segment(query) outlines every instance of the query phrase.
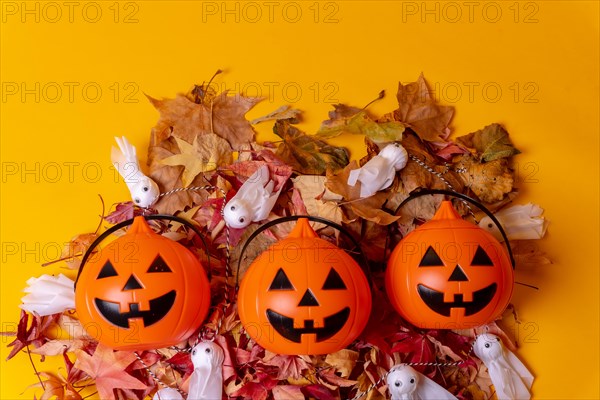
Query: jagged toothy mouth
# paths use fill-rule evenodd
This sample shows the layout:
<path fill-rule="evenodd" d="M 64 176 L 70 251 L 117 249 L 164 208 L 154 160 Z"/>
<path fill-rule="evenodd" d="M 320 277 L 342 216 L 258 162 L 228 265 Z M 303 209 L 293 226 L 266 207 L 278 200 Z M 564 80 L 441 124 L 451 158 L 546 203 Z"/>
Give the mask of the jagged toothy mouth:
<path fill-rule="evenodd" d="M 421 298 L 426 305 L 435 312 L 446 317 L 450 316 L 452 308 L 465 308 L 465 316 L 469 316 L 477 313 L 487 306 L 491 301 L 496 293 L 497 289 L 497 284 L 493 283 L 490 285 L 473 293 L 473 300 L 468 302 L 464 301 L 462 294 L 455 294 L 453 302 L 444 302 L 444 293 L 427 287 L 421 284 L 417 286 L 418 292 Z"/>
<path fill-rule="evenodd" d="M 324 326 L 320 328 L 314 328 L 314 319 L 304 320 L 304 328 L 294 328 L 294 319 L 283 315 L 270 309 L 266 311 L 269 322 L 278 333 L 285 338 L 296 343 L 301 343 L 301 336 L 305 334 L 316 334 L 316 342 L 324 341 L 330 338 L 340 331 L 346 323 L 349 317 L 350 311 L 350 307 L 346 307 L 334 314 L 324 318 Z"/>
<path fill-rule="evenodd" d="M 121 313 L 119 303 L 117 302 L 112 302 L 96 298 L 94 300 L 99 313 L 108 321 L 114 325 L 124 328 L 129 328 L 129 320 L 133 318 L 142 318 L 145 327 L 151 326 L 162 319 L 171 309 L 174 303 L 176 296 L 175 290 L 171 290 L 170 292 L 149 301 L 149 310 L 139 311 L 139 303 L 130 303 L 128 312 Z"/>

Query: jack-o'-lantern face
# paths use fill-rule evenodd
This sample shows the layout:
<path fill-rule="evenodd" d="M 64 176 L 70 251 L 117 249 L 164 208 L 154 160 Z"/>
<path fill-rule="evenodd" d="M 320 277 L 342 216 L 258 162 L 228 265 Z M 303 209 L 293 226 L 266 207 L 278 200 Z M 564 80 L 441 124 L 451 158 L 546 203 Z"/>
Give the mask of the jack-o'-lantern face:
<path fill-rule="evenodd" d="M 341 249 L 317 237 L 306 219 L 300 219 L 294 230 L 287 238 L 276 243 L 257 258 L 247 271 L 240 286 L 238 306 L 241 321 L 250 336 L 268 350 L 282 354 L 321 354 L 334 352 L 346 346 L 358 336 L 368 321 L 371 305 L 370 289 L 366 277 L 356 262 Z"/>
<path fill-rule="evenodd" d="M 443 202 L 433 219 L 413 231 L 400 242 L 391 254 L 386 275 L 386 290 L 392 304 L 401 315 L 410 322 L 422 328 L 453 329 L 464 329 L 482 325 L 491 321 L 501 314 L 510 300 L 513 284 L 513 272 L 511 263 L 501 244 L 489 234 L 475 225 L 461 219 L 449 202 Z"/>
<path fill-rule="evenodd" d="M 199 326 L 207 314 L 210 301 L 210 289 L 206 275 L 198 259 L 189 250 L 177 243 L 153 232 L 142 217 L 137 217 L 126 235 L 109 244 L 84 266 L 76 291 L 76 307 L 81 321 L 90 335 L 112 348 L 143 350 L 174 345 L 190 336 Z"/>

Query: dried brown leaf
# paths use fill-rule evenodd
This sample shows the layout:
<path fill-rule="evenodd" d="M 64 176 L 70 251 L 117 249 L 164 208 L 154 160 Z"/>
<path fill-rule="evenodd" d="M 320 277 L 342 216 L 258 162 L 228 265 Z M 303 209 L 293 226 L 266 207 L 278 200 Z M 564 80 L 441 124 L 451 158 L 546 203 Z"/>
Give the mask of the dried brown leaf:
<path fill-rule="evenodd" d="M 514 240 L 509 242 L 513 252 L 517 268 L 532 268 L 550 264 L 552 264 L 552 262 L 545 252 L 541 249 L 537 240 Z"/>
<path fill-rule="evenodd" d="M 297 172 L 302 174 L 313 175 L 321 175 L 328 169 L 337 170 L 347 165 L 349 161 L 349 154 L 347 149 L 330 145 L 326 142 L 313 136 L 307 135 L 285 120 L 275 122 L 274 132 L 284 140 L 279 146 L 276 154 Z"/>
<path fill-rule="evenodd" d="M 209 105 L 197 104 L 183 95 L 179 95 L 172 99 L 157 100 L 148 96 L 149 100 L 160 113 L 160 117 L 152 132 L 153 142 L 158 143 L 168 138 L 171 134 L 192 144 L 196 137 L 209 133 L 214 133 L 228 141 L 232 148 L 236 150 L 246 143 L 251 142 L 254 134 L 251 124 L 245 118 L 245 114 L 256 104 L 262 100 L 261 98 L 247 97 L 241 95 L 229 96 L 226 90 L 215 97 Z"/>
<path fill-rule="evenodd" d="M 416 132 L 421 139 L 431 142 L 439 142 L 444 140 L 450 133 L 449 125 L 454 113 L 454 107 L 438 105 L 426 83 L 424 76 L 421 74 L 417 81 L 405 85 L 399 84 L 397 96 L 399 104 L 399 108 L 393 112 L 393 116 L 394 120 L 402 122 Z"/>
<path fill-rule="evenodd" d="M 181 178 L 183 187 L 188 187 L 200 173 L 212 171 L 220 167 L 231 163 L 233 159 L 231 150 L 227 141 L 212 133 L 208 133 L 201 136 L 197 136 L 191 144 L 182 139 L 175 137 L 180 153 L 159 160 L 160 164 L 171 166 L 184 166 Z"/>
<path fill-rule="evenodd" d="M 335 368 L 335 370 L 340 372 L 342 378 L 348 377 L 354 368 L 359 355 L 359 353 L 355 351 L 347 349 L 343 349 L 334 353 L 328 354 L 325 359 L 325 362 Z"/>
<path fill-rule="evenodd" d="M 63 248 L 60 258 L 64 260 L 67 266 L 71 269 L 78 269 L 80 265 L 83 256 L 90 246 L 98 236 L 96 233 L 86 233 L 77 235 L 70 240 Z"/>
<path fill-rule="evenodd" d="M 510 140 L 508 132 L 500 124 L 494 123 L 470 134 L 458 137 L 456 140 L 467 147 L 475 150 L 480 161 L 487 162 L 502 158 L 507 158 L 520 153 L 520 151 L 514 147 Z"/>
<path fill-rule="evenodd" d="M 454 169 L 463 181 L 465 186 L 471 189 L 483 202 L 490 203 L 502 200 L 506 195 L 513 190 L 513 173 L 509 166 L 507 159 L 503 158 L 485 163 L 481 163 L 469 155 L 456 157 L 454 165 Z"/>
<path fill-rule="evenodd" d="M 358 168 L 356 161 L 353 161 L 342 170 L 336 173 L 328 171 L 327 175 L 326 188 L 335 193 L 343 196 L 344 200 L 343 205 L 350 208 L 357 215 L 367 220 L 383 225 L 389 225 L 400 218 L 390 214 L 381 208 L 389 195 L 385 192 L 380 192 L 367 198 L 360 198 L 360 189 L 359 185 L 353 186 L 348 185 L 348 177 L 351 170 Z"/>

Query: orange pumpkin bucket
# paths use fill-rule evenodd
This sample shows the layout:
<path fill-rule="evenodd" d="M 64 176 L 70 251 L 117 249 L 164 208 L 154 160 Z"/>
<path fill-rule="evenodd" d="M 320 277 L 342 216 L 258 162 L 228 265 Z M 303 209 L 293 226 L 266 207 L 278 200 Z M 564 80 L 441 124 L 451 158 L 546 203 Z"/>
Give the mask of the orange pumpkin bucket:
<path fill-rule="evenodd" d="M 469 222 L 462 219 L 449 201 L 444 201 L 433 218 L 410 233 L 399 242 L 388 259 L 386 275 L 386 289 L 390 302 L 401 316 L 417 327 L 432 329 L 467 329 L 486 324 L 498 318 L 509 303 L 514 283 L 512 255 L 506 252 L 504 246 L 488 232 Z M 448 193 L 444 191 L 428 191 L 422 194 L 437 193 Z M 464 200 L 465 196 L 457 196 Z"/>
<path fill-rule="evenodd" d="M 241 321 L 247 333 L 259 344 L 269 351 L 281 354 L 322 354 L 335 352 L 345 347 L 358 337 L 368 322 L 371 308 L 371 293 L 368 280 L 357 262 L 342 249 L 319 237 L 309 224 L 309 219 L 323 222 L 321 218 L 309 217 L 287 217 L 279 220 L 297 219 L 297 225 L 286 238 L 275 243 L 256 258 L 245 273 L 238 294 L 238 310 Z"/>
<path fill-rule="evenodd" d="M 210 304 L 210 286 L 205 271 L 196 255 L 182 245 L 154 232 L 143 217 L 137 217 L 111 228 L 94 242 L 83 259 L 77 279 L 75 293 L 76 309 L 81 322 L 89 335 L 113 349 L 147 350 L 174 345 L 188 338 L 201 324 L 205 318 Z M 109 233 L 132 223 L 126 234 L 110 243 L 90 258 L 91 252 Z M 151 219 L 177 219 L 169 216 L 152 216 Z"/>

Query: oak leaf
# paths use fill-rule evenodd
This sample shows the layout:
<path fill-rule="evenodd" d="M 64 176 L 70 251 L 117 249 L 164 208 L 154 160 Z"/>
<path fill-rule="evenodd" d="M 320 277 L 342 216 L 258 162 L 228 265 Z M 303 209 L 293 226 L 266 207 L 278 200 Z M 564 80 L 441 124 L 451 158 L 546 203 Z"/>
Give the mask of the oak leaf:
<path fill-rule="evenodd" d="M 83 350 L 76 351 L 75 354 L 77 358 L 74 367 L 87 373 L 89 377 L 95 380 L 95 384 L 101 399 L 110 400 L 115 400 L 115 389 L 147 389 L 147 385 L 125 372 L 125 369 L 131 364 L 137 360 L 135 356 L 132 352 L 120 351 L 115 351 L 101 344 L 99 344 L 92 356 Z"/>
<path fill-rule="evenodd" d="M 288 164 L 292 167 L 295 172 L 307 175 L 322 175 L 328 169 L 336 170 L 342 168 L 348 164 L 349 160 L 349 154 L 347 149 L 330 145 L 324 141 L 306 134 L 290 124 L 288 120 L 276 121 L 274 128 L 274 132 L 284 140 L 278 147 L 276 154 Z"/>
<path fill-rule="evenodd" d="M 232 154 L 229 145 L 226 141 L 215 134 L 209 133 L 204 135 L 195 137 L 193 143 L 191 144 L 182 139 L 175 137 L 180 153 L 159 160 L 160 164 L 171 166 L 183 166 L 184 168 L 181 177 L 183 187 L 188 187 L 201 172 L 205 172 L 212 171 L 223 165 L 230 164 L 233 160 Z"/>
<path fill-rule="evenodd" d="M 502 200 L 508 193 L 512 191 L 514 182 L 513 173 L 510 169 L 507 158 L 500 158 L 486 163 L 482 163 L 478 161 L 470 155 L 465 155 L 455 158 L 454 169 L 462 180 L 465 186 L 469 188 L 485 203 L 491 203 Z"/>
<path fill-rule="evenodd" d="M 479 160 L 483 162 L 487 162 L 502 158 L 507 158 L 520 153 L 513 145 L 509 138 L 508 132 L 499 124 L 495 123 L 485 127 L 482 129 L 471 133 L 467 135 L 458 137 L 456 140 L 460 143 L 469 148 L 475 149 Z"/>
<path fill-rule="evenodd" d="M 454 114 L 454 107 L 450 106 L 443 106 L 438 104 L 429 88 L 422 73 L 417 81 L 404 85 L 399 83 L 397 95 L 399 108 L 393 112 L 393 119 L 400 122 L 409 127 L 423 140 L 431 142 L 437 142 L 444 141 L 448 136 L 450 132 L 449 124 Z"/>
<path fill-rule="evenodd" d="M 192 144 L 196 137 L 204 134 L 213 133 L 228 141 L 234 150 L 240 149 L 242 145 L 251 141 L 254 136 L 254 131 L 251 125 L 245 118 L 245 114 L 263 98 L 247 97 L 242 95 L 228 96 L 229 92 L 225 91 L 215 97 L 208 105 L 195 103 L 183 95 L 178 95 L 173 99 L 166 99 L 160 100 L 147 96 L 150 101 L 160 113 L 160 117 L 152 133 L 156 144 L 168 138 L 171 134 Z"/>

